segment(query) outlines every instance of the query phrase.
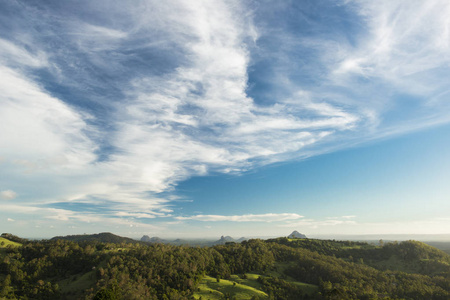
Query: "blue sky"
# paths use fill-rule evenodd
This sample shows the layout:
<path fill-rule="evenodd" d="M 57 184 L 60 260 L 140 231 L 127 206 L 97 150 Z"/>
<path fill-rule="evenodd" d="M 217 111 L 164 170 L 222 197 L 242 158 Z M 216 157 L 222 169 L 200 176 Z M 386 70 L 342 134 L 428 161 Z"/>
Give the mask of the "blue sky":
<path fill-rule="evenodd" d="M 108 231 L 127 236 L 197 237 L 232 236 L 283 236 L 295 229 L 308 235 L 365 234 L 407 234 L 450 233 L 449 171 L 450 89 L 450 3 L 442 1 L 206 1 L 5 1 L 0 7 L 0 229 L 27 237 L 39 237 Z"/>

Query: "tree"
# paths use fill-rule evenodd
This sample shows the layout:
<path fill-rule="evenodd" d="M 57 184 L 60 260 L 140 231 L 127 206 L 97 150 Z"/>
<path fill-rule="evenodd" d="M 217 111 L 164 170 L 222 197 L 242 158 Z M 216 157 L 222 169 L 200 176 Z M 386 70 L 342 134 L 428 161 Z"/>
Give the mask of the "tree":
<path fill-rule="evenodd" d="M 118 300 L 122 299 L 122 297 L 119 289 L 117 285 L 113 285 L 107 288 L 104 288 L 98 291 L 96 295 L 94 296 L 93 300 Z"/>
<path fill-rule="evenodd" d="M 9 285 L 11 285 L 11 275 L 8 274 L 3 281 L 2 286 L 0 290 L 0 297 L 7 297 L 11 292 L 12 294 L 13 288 Z"/>

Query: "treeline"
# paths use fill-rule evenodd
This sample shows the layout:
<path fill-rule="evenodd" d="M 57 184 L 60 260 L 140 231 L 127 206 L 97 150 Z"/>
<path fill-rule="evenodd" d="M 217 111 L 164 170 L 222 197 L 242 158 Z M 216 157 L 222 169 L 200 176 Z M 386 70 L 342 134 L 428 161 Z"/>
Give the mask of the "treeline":
<path fill-rule="evenodd" d="M 58 241 L 46 241 L 42 242 L 29 242 L 20 247 L 10 247 L 6 248 L 5 254 L 0 263 L 0 274 L 4 274 L 4 278 L 0 288 L 0 296 L 9 299 L 25 299 L 29 298 L 34 299 L 57 299 L 61 297 L 59 285 L 54 281 L 58 278 L 66 278 L 73 275 L 90 271 L 92 267 L 100 263 L 103 258 L 100 252 L 96 251 L 95 245 L 89 244 L 84 245 L 72 242 Z"/>
<path fill-rule="evenodd" d="M 202 248 L 155 244 L 122 243 L 76 242 L 61 240 L 33 242 L 27 242 L 20 247 L 9 247 L 1 254 L 0 267 L 0 299 L 191 299 L 204 275 L 227 279 L 233 274 L 257 273 L 261 275 L 259 281 L 262 289 L 273 299 L 381 299 L 389 297 L 395 299 L 450 299 L 450 274 L 448 270 L 448 256 L 431 247 L 418 242 L 397 243 L 376 247 L 363 243 L 359 244 L 329 241 L 276 239 L 267 241 L 255 240 Z M 397 257 L 409 263 L 425 261 L 435 261 L 441 264 L 440 272 L 424 272 L 417 274 L 377 269 L 364 263 L 375 258 L 385 260 L 389 255 Z M 312 294 L 305 293 L 296 281 L 317 285 L 319 292 Z M 70 288 L 71 281 L 75 286 L 82 278 L 86 287 L 79 293 Z"/>
<path fill-rule="evenodd" d="M 362 258 L 366 255 L 366 258 L 376 260 L 389 259 L 393 254 L 405 260 L 430 259 L 437 259 L 450 263 L 450 256 L 446 253 L 436 248 L 421 242 L 415 241 L 405 241 L 400 243 L 396 242 L 385 243 L 380 239 L 380 246 L 356 241 L 341 241 L 329 240 L 307 239 L 289 239 L 285 237 L 281 238 L 265 240 L 266 242 L 286 245 L 292 248 L 298 248 L 307 249 L 321 254 L 332 255 L 339 257 L 346 257 L 353 256 Z"/>
<path fill-rule="evenodd" d="M 63 240 L 77 242 L 88 242 L 88 241 L 108 243 L 139 243 L 141 242 L 129 238 L 118 236 L 108 232 L 103 232 L 105 233 L 93 234 L 75 235 L 61 236 L 57 236 L 51 239 L 52 240 Z"/>
<path fill-rule="evenodd" d="M 446 253 L 438 249 L 421 242 L 415 241 L 411 241 L 384 243 L 380 239 L 380 246 L 361 242 L 307 239 L 298 239 L 290 240 L 286 238 L 270 239 L 266 242 L 285 245 L 294 248 L 298 248 L 307 249 L 317 253 L 344 259 L 346 261 L 351 262 L 362 263 L 380 270 L 402 271 L 410 273 L 415 273 L 433 276 L 437 275 L 446 277 L 450 272 L 450 256 Z"/>
<path fill-rule="evenodd" d="M 276 252 L 280 261 L 295 262 L 285 270 L 285 273 L 299 281 L 319 285 L 323 296 L 331 298 L 335 296 L 339 299 L 375 299 L 389 296 L 394 298 L 407 299 L 450 299 L 449 277 L 432 277 L 425 275 L 402 273 L 404 272 L 381 271 L 373 268 L 362 263 L 354 263 L 332 256 L 327 256 L 303 249 L 294 249 L 287 246 L 279 247 L 278 244 Z"/>
<path fill-rule="evenodd" d="M 22 243 L 28 242 L 28 240 L 26 239 L 21 238 L 10 233 L 2 233 L 1 236 L 3 238 L 5 238 L 13 242 Z"/>

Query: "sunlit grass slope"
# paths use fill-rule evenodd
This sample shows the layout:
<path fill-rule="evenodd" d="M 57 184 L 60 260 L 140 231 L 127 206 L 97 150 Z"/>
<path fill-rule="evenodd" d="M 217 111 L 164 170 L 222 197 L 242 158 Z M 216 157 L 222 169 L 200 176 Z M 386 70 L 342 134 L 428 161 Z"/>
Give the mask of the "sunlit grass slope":
<path fill-rule="evenodd" d="M 195 299 L 212 299 L 210 300 L 219 299 L 224 299 L 225 296 L 234 297 L 237 299 L 250 299 L 255 296 L 261 299 L 268 299 L 268 295 L 252 286 L 242 283 L 238 283 L 228 280 L 221 279 L 218 283 L 216 279 L 209 276 L 205 276 L 202 280 L 198 287 L 198 291 L 193 294 Z M 246 282 L 253 280 L 251 279 L 247 279 Z"/>
<path fill-rule="evenodd" d="M 268 299 L 268 295 L 261 290 L 262 285 L 258 280 L 259 277 L 267 277 L 263 275 L 247 273 L 245 276 L 231 275 L 229 280 L 220 279 L 219 283 L 215 278 L 209 276 L 205 276 L 200 283 L 197 291 L 193 295 L 195 299 L 217 299 L 223 299 L 227 296 L 237 299 L 250 299 L 255 296 L 261 299 Z M 303 290 L 305 294 L 309 294 L 312 295 L 318 291 L 318 287 L 315 285 L 299 282 L 288 279 L 289 282 L 295 284 Z"/>
<path fill-rule="evenodd" d="M 9 245 L 16 247 L 21 246 L 21 244 L 16 242 L 11 241 L 2 237 L 0 237 L 0 248 L 5 248 Z"/>
<path fill-rule="evenodd" d="M 71 277 L 57 282 L 59 286 L 62 293 L 64 293 L 67 299 L 80 299 L 83 295 L 83 291 L 95 285 L 96 280 L 94 271 L 92 271 L 82 274 L 82 273 L 72 276 Z"/>

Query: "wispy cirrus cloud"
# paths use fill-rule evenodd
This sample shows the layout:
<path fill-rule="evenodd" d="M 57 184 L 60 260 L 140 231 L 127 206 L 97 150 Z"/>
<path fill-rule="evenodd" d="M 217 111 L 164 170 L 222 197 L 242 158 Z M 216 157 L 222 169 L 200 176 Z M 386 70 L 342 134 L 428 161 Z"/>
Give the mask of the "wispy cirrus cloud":
<path fill-rule="evenodd" d="M 103 214 L 99 213 L 91 213 L 84 211 L 77 211 L 53 208 L 44 208 L 40 206 L 35 206 L 19 204 L 8 204 L 6 205 L 2 205 L 3 212 L 11 214 L 12 213 L 21 216 L 22 222 L 24 222 L 28 225 L 44 224 L 48 225 L 51 224 L 60 226 L 66 228 L 75 224 L 89 224 L 94 227 L 88 231 L 93 232 L 100 230 L 108 230 L 108 228 L 113 228 L 132 227 L 150 231 L 160 231 L 165 229 L 164 224 L 160 225 L 145 224 L 135 219 L 136 218 L 141 218 L 142 216 L 135 215 L 131 216 L 119 215 L 113 218 L 107 211 Z M 23 219 L 24 214 L 28 219 Z M 8 218 L 14 221 L 12 218 Z"/>
<path fill-rule="evenodd" d="M 224 215 L 197 215 L 186 217 L 175 217 L 176 219 L 181 220 L 190 220 L 210 222 L 228 221 L 233 222 L 278 222 L 290 220 L 294 220 L 303 218 L 303 216 L 293 213 L 281 213 L 279 214 L 270 213 L 266 214 L 257 214 L 235 215 L 226 216 Z"/>
<path fill-rule="evenodd" d="M 359 225 L 355 220 L 351 220 L 355 216 L 344 216 L 342 217 L 330 217 L 323 220 L 309 219 L 303 219 L 296 221 L 288 221 L 283 224 L 279 224 L 278 227 L 291 228 L 306 228 L 309 230 L 315 229 L 332 226 L 355 225 Z"/>
<path fill-rule="evenodd" d="M 0 37 L 0 155 L 7 186 L 21 194 L 18 205 L 43 208 L 34 212 L 48 219 L 51 208 L 64 210 L 53 215 L 60 221 L 85 221 L 76 210 L 82 207 L 115 223 L 117 218 L 145 220 L 179 215 L 176 197 L 169 195 L 185 179 L 214 172 L 237 173 L 270 163 L 308 157 L 352 144 L 449 121 L 448 105 L 445 101 L 448 94 L 449 36 L 449 5 L 444 1 L 404 3 L 385 1 L 380 5 L 367 1 L 348 1 L 332 7 L 353 16 L 356 22 L 344 28 L 335 25 L 332 38 L 325 25 L 305 18 L 314 35 L 279 22 L 265 23 L 272 12 L 288 8 L 283 5 L 270 4 L 253 7 L 251 2 L 231 1 L 148 1 L 112 3 L 103 1 L 51 4 L 18 2 L 2 4 L 6 26 Z M 178 217 L 179 220 L 279 221 L 300 218 L 297 214 L 250 215 L 232 216 L 203 215 Z M 399 120 L 390 117 L 391 112 L 404 111 L 405 107 L 394 95 L 410 95 L 408 108 Z M 330 226 L 338 221 L 328 220 Z M 257 75 L 252 69 L 262 70 Z M 43 191 L 42 186 L 53 187 Z"/>
<path fill-rule="evenodd" d="M 450 62 L 449 52 L 450 48 L 449 17 L 450 5 L 445 1 L 436 0 L 424 3 L 419 1 L 406 3 L 391 1 L 384 1 L 376 4 L 369 1 L 351 1 L 354 10 L 361 18 L 365 34 L 360 36 L 353 44 L 341 42 L 337 52 L 331 44 L 324 48 L 323 54 L 331 63 L 329 67 L 329 79 L 335 85 L 347 88 L 354 86 L 352 104 L 371 112 L 375 127 L 370 131 L 373 136 L 380 136 L 399 133 L 449 121 L 448 107 L 446 100 L 450 91 L 447 84 L 449 77 L 448 66 Z M 354 101 L 363 98 L 369 89 L 372 94 L 364 101 Z M 403 101 L 408 101 L 407 109 Z M 403 117 L 398 117 L 403 112 Z"/>

